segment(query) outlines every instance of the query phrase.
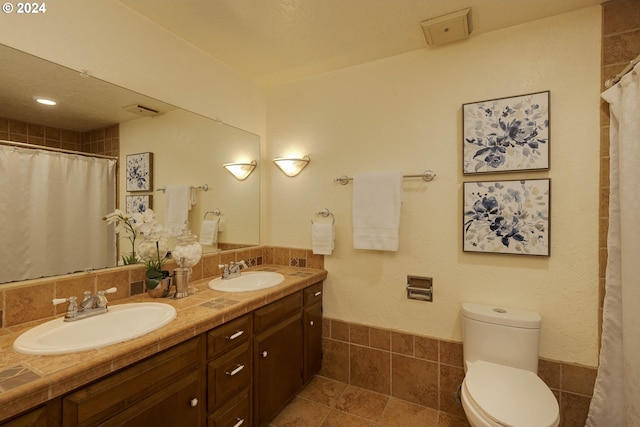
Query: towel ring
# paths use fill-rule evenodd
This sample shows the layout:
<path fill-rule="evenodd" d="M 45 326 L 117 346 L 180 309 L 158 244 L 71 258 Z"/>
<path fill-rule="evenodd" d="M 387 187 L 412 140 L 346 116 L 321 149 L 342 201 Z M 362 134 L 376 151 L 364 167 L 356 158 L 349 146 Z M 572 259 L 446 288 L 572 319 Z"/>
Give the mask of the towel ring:
<path fill-rule="evenodd" d="M 315 213 L 315 214 L 323 217 L 324 218 L 328 218 L 326 217 L 331 216 L 332 218 L 332 225 L 336 224 L 335 223 L 335 215 L 331 212 L 330 212 L 328 208 L 323 208 L 322 210 Z M 312 225 L 314 223 L 312 219 L 311 221 Z"/>
<path fill-rule="evenodd" d="M 212 214 L 219 217 L 221 213 L 220 209 L 216 208 L 217 209 L 213 209 L 215 210 L 205 212 L 204 217 L 205 220 L 208 214 Z M 220 219 L 221 218 L 218 218 L 218 222 Z"/>

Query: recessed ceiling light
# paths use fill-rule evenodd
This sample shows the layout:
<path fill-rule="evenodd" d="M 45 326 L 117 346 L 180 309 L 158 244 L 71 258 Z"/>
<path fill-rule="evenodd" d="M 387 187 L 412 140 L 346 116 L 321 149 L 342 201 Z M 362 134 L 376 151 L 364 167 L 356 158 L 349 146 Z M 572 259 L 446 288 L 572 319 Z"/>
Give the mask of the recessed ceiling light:
<path fill-rule="evenodd" d="M 57 104 L 57 102 L 49 99 L 43 98 L 36 98 L 36 101 L 41 104 L 51 106 L 53 106 Z"/>

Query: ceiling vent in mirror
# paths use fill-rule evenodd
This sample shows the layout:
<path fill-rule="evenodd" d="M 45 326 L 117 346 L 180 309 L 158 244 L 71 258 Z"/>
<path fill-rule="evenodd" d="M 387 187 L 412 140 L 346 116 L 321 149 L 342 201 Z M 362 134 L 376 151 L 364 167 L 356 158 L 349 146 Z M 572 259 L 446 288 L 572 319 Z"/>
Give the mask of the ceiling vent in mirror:
<path fill-rule="evenodd" d="M 424 21 L 420 23 L 424 33 L 428 45 L 432 46 L 439 45 L 467 38 L 471 32 L 470 7 L 462 10 Z"/>
<path fill-rule="evenodd" d="M 143 116 L 154 116 L 159 114 L 159 111 L 156 110 L 139 104 L 134 104 L 129 106 L 123 107 L 123 111 L 124 110 L 131 113 Z"/>

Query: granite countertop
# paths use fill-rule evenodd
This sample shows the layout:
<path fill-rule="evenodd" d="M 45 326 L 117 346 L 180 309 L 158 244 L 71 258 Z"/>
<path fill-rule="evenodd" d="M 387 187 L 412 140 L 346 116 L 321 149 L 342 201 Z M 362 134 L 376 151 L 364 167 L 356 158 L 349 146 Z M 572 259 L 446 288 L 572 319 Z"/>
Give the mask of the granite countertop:
<path fill-rule="evenodd" d="M 51 319 L 14 326 L 0 330 L 0 409 L 0 421 L 27 410 L 56 397 L 60 396 L 102 377 L 198 335 L 240 316 L 325 279 L 327 275 L 326 270 L 290 267 L 278 265 L 261 265 L 247 271 L 274 271 L 285 275 L 285 282 L 273 288 L 249 292 L 231 293 L 211 290 L 206 286 L 212 277 L 194 282 L 199 291 L 183 299 L 161 298 L 150 298 L 147 293 L 109 303 L 113 305 L 135 302 L 159 302 L 171 304 L 177 311 L 177 317 L 166 326 L 139 338 L 97 349 L 62 355 L 38 356 L 21 354 L 13 351 L 13 343 L 20 334 L 30 328 Z"/>

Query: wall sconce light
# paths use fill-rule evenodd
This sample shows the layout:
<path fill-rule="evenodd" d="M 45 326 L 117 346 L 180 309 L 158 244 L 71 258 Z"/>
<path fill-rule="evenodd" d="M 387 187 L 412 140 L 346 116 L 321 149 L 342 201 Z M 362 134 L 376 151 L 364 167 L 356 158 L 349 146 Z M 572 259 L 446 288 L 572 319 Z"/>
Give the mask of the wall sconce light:
<path fill-rule="evenodd" d="M 306 155 L 301 158 L 274 158 L 273 161 L 276 165 L 285 175 L 289 177 L 293 177 L 299 174 L 306 166 L 310 162 L 310 157 Z"/>
<path fill-rule="evenodd" d="M 233 175 L 237 179 L 241 181 L 246 179 L 252 173 L 258 163 L 254 160 L 249 163 L 244 162 L 230 163 L 223 164 L 223 167 Z"/>

